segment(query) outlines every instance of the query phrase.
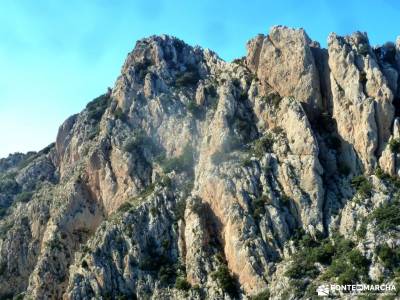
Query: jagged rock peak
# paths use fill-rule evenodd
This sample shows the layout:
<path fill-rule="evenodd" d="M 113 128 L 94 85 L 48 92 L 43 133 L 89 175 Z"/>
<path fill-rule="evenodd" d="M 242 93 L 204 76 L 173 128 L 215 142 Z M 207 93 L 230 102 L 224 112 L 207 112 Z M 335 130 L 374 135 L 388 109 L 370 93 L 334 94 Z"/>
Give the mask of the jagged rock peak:
<path fill-rule="evenodd" d="M 113 89 L 90 102 L 82 112 L 69 118 L 60 126 L 56 143 L 37 153 L 15 155 L 0 161 L 0 297 L 25 297 L 29 299 L 226 299 L 288 299 L 312 298 L 318 285 L 328 276 L 332 282 L 342 281 L 381 280 L 388 284 L 393 282 L 395 272 L 382 261 L 381 248 L 386 256 L 399 246 L 397 192 L 400 161 L 398 77 L 399 71 L 399 42 L 371 48 L 366 34 L 358 33 L 344 37 L 331 33 L 326 50 L 308 37 L 304 30 L 275 25 L 268 35 L 259 35 L 248 42 L 246 57 L 226 63 L 210 50 L 190 46 L 171 36 L 154 36 L 140 40 L 127 58 Z M 399 259 L 396 251 L 392 259 Z"/>

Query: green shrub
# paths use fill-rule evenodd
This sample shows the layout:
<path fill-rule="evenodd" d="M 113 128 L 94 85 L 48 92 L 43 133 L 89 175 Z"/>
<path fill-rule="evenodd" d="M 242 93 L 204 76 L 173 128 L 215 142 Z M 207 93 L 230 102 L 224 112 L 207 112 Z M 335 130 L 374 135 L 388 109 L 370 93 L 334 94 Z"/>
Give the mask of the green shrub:
<path fill-rule="evenodd" d="M 194 148 L 189 145 L 187 145 L 183 150 L 182 154 L 180 156 L 166 160 L 164 160 L 161 164 L 162 168 L 165 173 L 168 173 L 172 171 L 181 172 L 193 172 L 194 162 Z"/>
<path fill-rule="evenodd" d="M 170 188 L 172 186 L 173 182 L 171 178 L 165 175 L 161 177 L 159 183 L 162 187 Z"/>
<path fill-rule="evenodd" d="M 341 237 L 338 236 L 334 238 L 335 253 L 332 259 L 332 262 L 327 269 L 323 276 L 323 278 L 327 280 L 329 279 L 336 278 L 337 283 L 342 284 L 352 284 L 368 278 L 368 270 L 370 261 L 363 256 L 360 251 L 354 248 L 354 243 Z"/>
<path fill-rule="evenodd" d="M 358 49 L 357 50 L 358 54 L 363 55 L 361 56 L 366 56 L 369 52 L 369 48 L 368 44 L 367 44 L 362 43 L 358 45 Z"/>
<path fill-rule="evenodd" d="M 277 135 L 281 135 L 285 134 L 285 130 L 281 127 L 279 126 L 277 126 L 271 129 L 271 131 L 272 133 Z"/>
<path fill-rule="evenodd" d="M 397 227 L 400 226 L 400 205 L 398 201 L 388 204 L 386 204 L 374 210 L 369 217 L 372 220 L 376 220 L 376 224 L 378 229 L 383 233 L 393 230 L 397 230 Z"/>
<path fill-rule="evenodd" d="M 155 272 L 160 276 L 161 275 L 168 270 L 170 270 L 171 265 L 170 261 L 168 257 L 162 254 L 160 254 L 156 251 L 155 246 L 151 246 L 154 248 L 148 247 L 146 254 L 139 262 L 139 268 L 144 271 Z"/>
<path fill-rule="evenodd" d="M 372 195 L 372 185 L 365 176 L 360 175 L 360 176 L 353 177 L 351 183 L 352 187 L 356 189 L 357 193 L 362 197 L 364 198 L 369 197 Z"/>
<path fill-rule="evenodd" d="M 269 201 L 269 199 L 266 195 L 262 195 L 261 197 L 255 199 L 252 204 L 253 204 L 253 218 L 257 220 L 261 218 L 265 213 L 266 212 L 265 207 L 265 203 L 266 205 Z"/>
<path fill-rule="evenodd" d="M 193 66 L 194 67 L 189 67 L 187 71 L 181 73 L 176 77 L 175 81 L 175 85 L 178 87 L 185 87 L 189 86 L 196 85 L 199 80 L 200 80 L 200 76 L 198 70 Z"/>
<path fill-rule="evenodd" d="M 253 162 L 251 158 L 247 156 L 248 157 L 245 157 L 241 163 L 242 166 L 245 167 L 251 167 Z"/>
<path fill-rule="evenodd" d="M 253 143 L 251 147 L 251 154 L 260 159 L 265 153 L 270 152 L 272 151 L 273 141 L 274 143 L 273 137 L 269 134 L 263 136 L 255 141 Z"/>
<path fill-rule="evenodd" d="M 176 269 L 173 264 L 167 263 L 162 265 L 161 266 L 157 275 L 163 285 L 169 285 L 174 283 L 174 280 L 176 276 Z"/>
<path fill-rule="evenodd" d="M 3 178 L 1 179 L 0 180 L 0 193 L 8 194 L 8 195 L 17 193 L 19 189 L 19 185 L 18 184 L 15 180 L 14 178 Z"/>
<path fill-rule="evenodd" d="M 186 108 L 194 117 L 198 119 L 202 118 L 204 112 L 201 106 L 197 105 L 198 104 L 194 101 L 190 101 L 186 106 Z"/>
<path fill-rule="evenodd" d="M 17 295 L 12 298 L 14 300 L 24 300 L 25 296 L 25 293 L 21 293 Z"/>
<path fill-rule="evenodd" d="M 250 121 L 245 117 L 238 114 L 236 114 L 234 118 L 233 125 L 230 127 L 235 129 L 233 130 L 238 133 L 238 135 L 242 137 L 243 141 L 250 141 L 250 138 L 252 130 L 252 125 Z M 241 143 L 239 139 L 239 147 Z"/>
<path fill-rule="evenodd" d="M 146 187 L 145 188 L 139 195 L 139 197 L 144 198 L 148 197 L 150 195 L 154 192 L 155 186 L 154 182 L 153 184 L 151 184 Z"/>
<path fill-rule="evenodd" d="M 367 222 L 364 220 L 363 220 L 359 228 L 356 232 L 357 237 L 361 239 L 365 238 L 367 231 Z"/>
<path fill-rule="evenodd" d="M 391 139 L 389 143 L 389 147 L 392 153 L 396 153 L 396 154 L 400 152 L 400 139 L 398 138 L 396 139 Z"/>
<path fill-rule="evenodd" d="M 390 270 L 392 270 L 398 268 L 400 263 L 400 250 L 398 249 L 393 249 L 388 246 L 388 245 L 385 244 L 378 247 L 377 246 L 376 253 L 377 255 L 381 261 L 384 267 Z"/>
<path fill-rule="evenodd" d="M 46 246 L 53 250 L 56 250 L 61 251 L 63 247 L 62 243 L 57 239 L 51 239 L 53 240 L 49 240 L 46 244 Z"/>
<path fill-rule="evenodd" d="M 319 246 L 313 249 L 310 254 L 312 260 L 326 265 L 331 263 L 333 255 L 335 254 L 335 249 L 333 245 L 330 241 L 325 241 Z"/>
<path fill-rule="evenodd" d="M 142 81 L 143 81 L 148 72 L 148 68 L 151 66 L 152 62 L 149 60 L 145 58 L 143 61 L 139 62 L 137 62 L 134 66 L 135 73 L 138 78 Z"/>
<path fill-rule="evenodd" d="M 279 94 L 276 93 L 272 93 L 262 97 L 261 100 L 269 104 L 272 104 L 273 107 L 278 107 L 282 98 L 281 98 Z"/>
<path fill-rule="evenodd" d="M 225 292 L 234 297 L 238 294 L 237 287 L 237 283 L 235 278 L 231 275 L 229 270 L 227 266 L 223 264 L 219 266 L 218 270 L 213 273 L 212 276 L 217 282 L 220 288 Z"/>
<path fill-rule="evenodd" d="M 140 147 L 140 144 L 135 138 L 127 140 L 124 144 L 124 151 L 131 153 L 135 151 Z"/>
<path fill-rule="evenodd" d="M 122 204 L 121 204 L 118 209 L 118 211 L 123 213 L 128 211 L 133 207 L 131 203 L 127 202 L 126 202 Z"/>
<path fill-rule="evenodd" d="M 90 140 L 94 139 L 99 133 L 100 132 L 100 128 L 99 123 L 95 123 L 97 124 L 92 124 L 89 129 L 87 133 L 87 139 Z"/>
<path fill-rule="evenodd" d="M 308 261 L 304 260 L 305 261 L 297 260 L 296 260 L 285 273 L 285 277 L 286 276 L 292 279 L 302 279 L 306 277 L 309 277 L 314 278 L 318 275 L 319 271 L 318 270 L 314 264 Z"/>
<path fill-rule="evenodd" d="M 18 165 L 18 169 L 21 170 L 28 166 L 31 163 L 39 156 L 35 153 L 31 153 L 33 154 L 28 154 Z M 15 176 L 11 176 L 14 178 L 15 178 L 16 174 L 12 174 Z M 10 177 L 6 176 L 9 178 L 11 178 Z"/>
<path fill-rule="evenodd" d="M 114 110 L 113 114 L 116 119 L 120 119 L 121 121 L 125 121 L 126 119 L 126 115 L 125 115 L 120 107 L 118 107 Z"/>
<path fill-rule="evenodd" d="M 327 267 L 326 271 L 321 277 L 326 280 L 336 278 L 338 283 L 353 283 L 368 276 L 368 272 L 369 262 L 358 250 L 354 249 L 354 243 L 339 236 L 335 236 L 331 239 L 313 239 L 310 235 L 306 234 L 301 237 L 300 242 L 300 250 L 295 254 L 292 264 L 285 274 L 292 279 L 299 280 L 309 277 L 314 278 L 318 276 L 319 272 L 315 265 L 318 262 Z"/>
<path fill-rule="evenodd" d="M 243 57 L 234 59 L 232 61 L 233 64 L 237 64 L 242 66 L 246 65 L 244 64 L 246 59 L 246 58 L 244 55 Z"/>
<path fill-rule="evenodd" d="M 123 147 L 126 152 L 132 153 L 140 151 L 145 148 L 151 150 L 149 151 L 153 151 L 157 150 L 157 148 L 153 140 L 144 133 L 140 132 L 141 133 L 138 133 L 134 136 L 126 141 L 125 142 Z"/>
<path fill-rule="evenodd" d="M 88 118 L 96 121 L 100 120 L 111 101 L 111 99 L 107 93 L 96 98 L 87 104 L 86 109 L 88 114 Z"/>
<path fill-rule="evenodd" d="M 351 251 L 355 246 L 354 243 L 350 240 L 348 240 L 340 236 L 335 236 L 334 239 L 335 246 L 337 255 L 338 256 L 344 255 Z"/>
<path fill-rule="evenodd" d="M 25 191 L 20 193 L 15 197 L 15 201 L 18 202 L 20 202 L 25 203 L 30 201 L 33 195 L 33 194 L 34 193 Z"/>
<path fill-rule="evenodd" d="M 267 289 L 261 292 L 256 295 L 250 297 L 250 300 L 268 300 L 270 297 L 270 291 Z"/>
<path fill-rule="evenodd" d="M 370 263 L 368 259 L 364 256 L 363 256 L 359 250 L 355 249 L 353 249 L 348 253 L 348 257 L 349 261 L 359 272 L 363 272 L 364 274 L 368 272 L 368 268 Z"/>
<path fill-rule="evenodd" d="M 400 188 L 400 183 L 399 179 L 395 176 L 393 176 L 393 177 L 386 173 L 379 167 L 375 169 L 375 176 L 381 180 L 389 181 L 395 188 Z"/>
<path fill-rule="evenodd" d="M 338 277 L 347 267 L 346 261 L 337 259 L 338 260 L 334 260 L 324 274 L 323 277 L 325 279 Z"/>
<path fill-rule="evenodd" d="M 175 288 L 178 288 L 176 289 L 181 290 L 188 291 L 191 287 L 190 283 L 185 279 L 187 278 L 179 277 L 176 280 L 175 284 Z"/>
<path fill-rule="evenodd" d="M 337 283 L 341 285 L 353 284 L 357 283 L 358 277 L 358 275 L 357 270 L 348 265 L 345 265 L 344 269 L 342 269 L 340 274 L 338 278 L 337 279 Z"/>

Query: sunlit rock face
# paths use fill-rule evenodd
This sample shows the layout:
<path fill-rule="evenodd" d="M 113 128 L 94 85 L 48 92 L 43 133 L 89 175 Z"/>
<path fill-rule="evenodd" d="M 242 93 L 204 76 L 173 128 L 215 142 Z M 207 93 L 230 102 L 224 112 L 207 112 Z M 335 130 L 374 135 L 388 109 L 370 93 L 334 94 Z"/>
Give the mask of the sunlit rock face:
<path fill-rule="evenodd" d="M 267 35 L 259 35 L 248 42 L 246 56 L 229 63 L 222 60 L 212 51 L 190 46 L 171 36 L 154 36 L 140 40 L 127 58 L 113 88 L 89 103 L 82 112 L 67 119 L 60 127 L 56 142 L 38 153 L 14 154 L 0 161 L 0 297 L 24 297 L 28 299 L 268 299 L 296 299 L 313 297 L 316 287 L 327 278 L 332 281 L 381 280 L 389 284 L 395 277 L 379 253 L 392 253 L 400 241 L 395 230 L 398 220 L 387 212 L 396 212 L 400 145 L 398 73 L 400 66 L 398 42 L 372 48 L 366 34 L 358 32 L 346 37 L 330 34 L 326 50 L 310 39 L 304 30 L 277 26 Z M 332 276 L 337 257 L 347 262 Z M 354 267 L 354 260 L 360 264 L 356 273 L 342 273 Z M 379 224 L 383 215 L 386 221 L 385 226 Z"/>

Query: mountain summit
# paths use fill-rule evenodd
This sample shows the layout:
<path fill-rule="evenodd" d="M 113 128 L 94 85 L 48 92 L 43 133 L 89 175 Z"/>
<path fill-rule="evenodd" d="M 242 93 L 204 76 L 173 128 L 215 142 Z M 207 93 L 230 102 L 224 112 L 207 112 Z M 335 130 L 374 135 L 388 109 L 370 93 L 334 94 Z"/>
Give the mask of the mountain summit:
<path fill-rule="evenodd" d="M 247 56 L 229 63 L 222 60 L 212 51 L 190 46 L 171 36 L 154 36 L 140 40 L 127 58 L 114 87 L 89 103 L 82 112 L 69 118 L 60 126 L 56 142 L 38 153 L 14 154 L 0 161 L 0 298 L 37 299 L 297 299 L 316 297 L 318 285 L 368 283 L 397 284 L 400 279 L 396 270 L 400 267 L 400 193 L 400 87 L 400 42 L 371 47 L 366 33 L 357 32 L 344 38 L 333 33 L 328 37 L 328 49 L 324 49 L 308 37 L 304 30 L 277 26 L 267 35 L 258 35 L 247 43 Z"/>

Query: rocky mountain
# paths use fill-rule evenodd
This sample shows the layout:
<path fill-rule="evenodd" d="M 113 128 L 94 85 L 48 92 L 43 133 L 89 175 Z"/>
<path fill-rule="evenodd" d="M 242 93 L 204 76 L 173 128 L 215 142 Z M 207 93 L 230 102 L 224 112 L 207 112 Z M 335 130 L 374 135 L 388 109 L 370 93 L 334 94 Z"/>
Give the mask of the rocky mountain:
<path fill-rule="evenodd" d="M 247 56 L 227 63 L 210 50 L 189 46 L 179 39 L 168 36 L 154 36 L 140 40 L 127 58 L 114 87 L 88 104 L 82 112 L 69 118 L 60 126 L 56 142 L 37 153 L 15 154 L 0 160 L 0 299 L 248 299 L 308 299 L 316 296 L 316 287 L 324 283 L 375 283 L 394 284 L 400 294 L 400 84 L 400 42 L 371 47 L 366 33 L 357 32 L 349 36 L 329 35 L 327 50 L 308 37 L 304 30 L 277 26 L 267 35 L 258 35 L 247 43 Z M 343 294 L 338 296 L 351 298 L 355 295 Z"/>

